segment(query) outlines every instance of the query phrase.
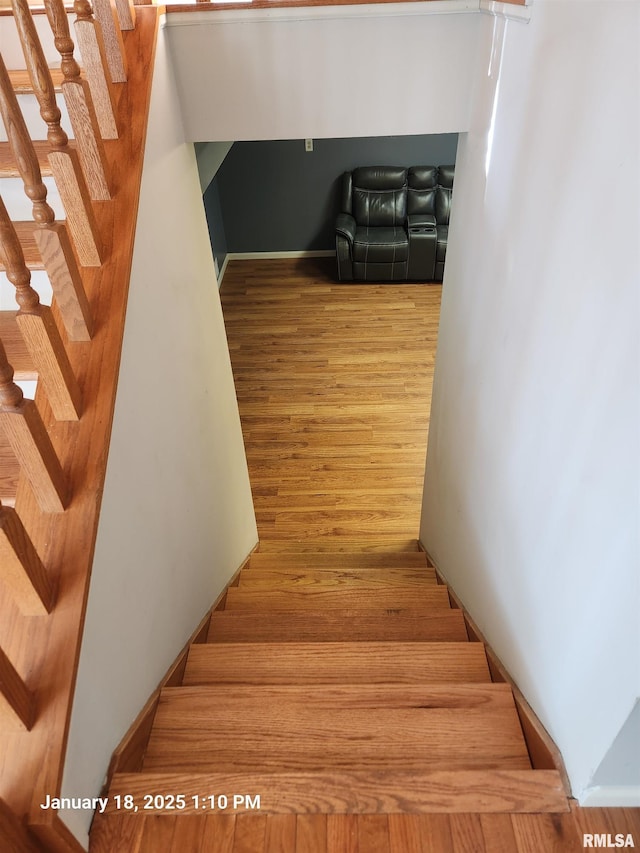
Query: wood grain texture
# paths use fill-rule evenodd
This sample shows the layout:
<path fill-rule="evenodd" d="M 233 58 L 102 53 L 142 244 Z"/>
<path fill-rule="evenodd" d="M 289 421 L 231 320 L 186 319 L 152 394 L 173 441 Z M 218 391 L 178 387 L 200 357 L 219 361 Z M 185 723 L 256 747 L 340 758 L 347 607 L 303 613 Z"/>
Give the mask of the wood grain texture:
<path fill-rule="evenodd" d="M 14 378 L 18 381 L 36 380 L 38 375 L 33 360 L 25 343 L 16 321 L 17 311 L 0 311 L 0 339 L 5 349 L 8 359 L 14 370 Z"/>
<path fill-rule="evenodd" d="M 0 731 L 10 731 L 16 727 L 28 730 L 32 728 L 35 716 L 35 698 L 1 647 L 0 649 Z"/>
<path fill-rule="evenodd" d="M 135 25 L 135 6 L 127 0 L 115 0 L 115 6 L 117 19 L 120 29 L 124 31 L 134 29 Z"/>
<path fill-rule="evenodd" d="M 240 576 L 238 586 L 244 589 L 262 590 L 293 589 L 355 589 L 359 588 L 368 589 L 401 587 L 402 588 L 413 587 L 417 593 L 425 586 L 432 586 L 436 584 L 435 572 L 425 567 L 420 569 L 360 570 L 345 571 L 338 569 L 326 569 L 318 571 L 287 569 L 252 569 L 243 571 Z"/>
<path fill-rule="evenodd" d="M 93 0 L 93 8 L 96 21 L 100 24 L 102 36 L 104 42 L 107 65 L 112 83 L 123 83 L 127 81 L 127 73 L 123 41 L 120 27 L 116 20 L 116 13 L 115 0 Z"/>
<path fill-rule="evenodd" d="M 418 285 L 345 287 L 334 282 L 333 260 L 323 259 L 230 262 L 225 273 L 221 295 L 252 486 L 261 546 L 274 542 L 303 544 L 307 540 L 370 538 L 378 544 L 415 539 L 418 530 L 441 287 Z"/>
<path fill-rule="evenodd" d="M 107 74 L 107 58 L 102 35 L 94 20 L 91 5 L 85 0 L 75 0 L 74 7 L 77 16 L 73 26 L 83 60 L 83 64 L 102 140 L 116 140 L 119 134 L 116 105 L 116 97 Z"/>
<path fill-rule="evenodd" d="M 52 610 L 54 598 L 54 590 L 52 582 L 37 553 L 19 517 L 12 508 L 4 507 L 0 504 L 0 563 L 2 567 L 1 586 L 9 591 L 22 613 L 26 615 L 44 615 Z"/>
<path fill-rule="evenodd" d="M 315 613 L 311 611 L 305 613 L 276 611 L 269 614 L 261 614 L 259 620 L 253 613 L 238 611 L 215 612 L 211 619 L 208 640 L 215 643 L 238 642 L 306 642 L 327 641 L 463 641 L 468 638 L 461 612 L 442 608 L 441 612 L 418 616 L 412 613 L 380 611 L 344 611 L 335 614 Z"/>
<path fill-rule="evenodd" d="M 41 848 L 23 823 L 2 799 L 0 799 L 0 836 L 7 851 L 19 853 L 41 853 Z"/>
<path fill-rule="evenodd" d="M 0 734 L 0 753 L 3 757 L 0 792 L 17 814 L 28 814 L 30 828 L 52 849 L 50 834 L 61 835 L 55 818 L 37 807 L 47 793 L 54 796 L 59 792 L 72 693 L 78 657 L 82 620 L 91 566 L 111 427 L 133 246 L 148 109 L 158 12 L 154 7 L 139 10 L 137 28 L 125 37 L 135 71 L 126 88 L 122 86 L 117 109 L 126 120 L 124 136 L 110 147 L 107 156 L 118 187 L 117 197 L 97 211 L 100 229 L 109 250 L 101 268 L 86 268 L 84 276 L 89 300 L 101 322 L 91 342 L 76 343 L 69 357 L 85 394 L 86 409 L 79 424 L 55 423 L 45 396 L 38 390 L 35 399 L 72 489 L 73 502 L 61 516 L 42 516 L 27 483 L 20 480 L 15 507 L 55 584 L 64 607 L 55 607 L 48 618 L 27 619 L 9 602 L 3 602 L 3 616 L 0 622 L 0 643 L 22 677 L 30 670 L 38 686 L 39 722 L 28 736 Z"/>
<path fill-rule="evenodd" d="M 45 9 L 54 37 L 54 44 L 60 54 L 63 79 L 62 88 L 79 154 L 81 163 L 91 198 L 95 200 L 107 200 L 112 196 L 107 175 L 106 158 L 88 83 L 82 78 L 80 68 L 74 56 L 75 46 L 71 38 L 67 13 L 62 0 L 45 0 Z"/>
<path fill-rule="evenodd" d="M 316 611 L 327 613 L 337 609 L 350 610 L 368 609 L 389 610 L 402 610 L 425 614 L 433 608 L 450 608 L 447 588 L 436 585 L 426 585 L 417 591 L 414 587 L 391 587 L 387 589 L 372 588 L 368 589 L 357 588 L 333 589 L 308 585 L 302 590 L 297 586 L 289 590 L 266 590 L 240 586 L 228 589 L 225 607 L 226 612 L 239 610 L 258 612 L 285 610 Z"/>
<path fill-rule="evenodd" d="M 510 690 L 505 685 L 363 685 L 246 686 L 236 685 L 170 688 L 162 692 L 143 766 L 144 770 L 204 772 L 211 769 L 319 770 L 324 769 L 470 769 L 485 768 L 527 769 L 530 765 Z"/>
<path fill-rule="evenodd" d="M 39 305 L 35 313 L 19 312 L 16 321 L 27 346 L 55 418 L 62 421 L 78 421 L 82 410 L 82 394 L 51 310 L 46 306 Z"/>
<path fill-rule="evenodd" d="M 11 145 L 7 142 L 0 142 L 0 178 L 13 177 L 20 177 L 20 172 L 11 148 Z M 48 159 L 48 154 L 50 149 L 48 141 L 43 140 L 34 140 L 33 144 L 40 168 L 41 174 L 48 177 L 52 174 L 50 165 Z"/>
<path fill-rule="evenodd" d="M 164 795 L 182 793 L 186 798 L 185 816 L 195 813 L 192 796 L 201 797 L 209 792 L 230 793 L 241 791 L 254 796 L 260 793 L 260 810 L 265 814 L 315 813 L 338 814 L 384 813 L 388 814 L 457 813 L 474 810 L 478 813 L 512 812 L 517 813 L 567 812 L 568 806 L 558 776 L 554 771 L 508 770 L 473 771 L 363 770 L 268 772 L 234 770 L 214 773 L 168 773 L 155 771 L 151 773 L 115 774 L 111 790 L 111 795 L 130 793 L 138 799 L 149 793 Z M 111 802 L 106 814 L 113 817 L 115 808 Z"/>
<path fill-rule="evenodd" d="M 378 642 L 290 643 L 269 643 L 205 644 L 193 646 L 190 650 L 183 681 L 186 686 L 201 684 L 241 684 L 414 683 L 466 683 L 489 682 L 490 678 L 483 647 L 479 644 L 462 643 Z"/>
<path fill-rule="evenodd" d="M 24 399 L 20 404 L 12 408 L 0 408 L 0 428 L 2 428 L 19 464 L 21 473 L 28 482 L 42 513 L 61 513 L 66 508 L 70 493 L 70 488 L 51 440 L 37 407 L 33 401 Z"/>
<path fill-rule="evenodd" d="M 102 263 L 104 250 L 77 151 L 71 149 L 67 151 L 51 151 L 49 158 L 53 175 L 65 210 L 67 226 L 72 237 L 79 262 L 83 266 L 97 267 Z"/>

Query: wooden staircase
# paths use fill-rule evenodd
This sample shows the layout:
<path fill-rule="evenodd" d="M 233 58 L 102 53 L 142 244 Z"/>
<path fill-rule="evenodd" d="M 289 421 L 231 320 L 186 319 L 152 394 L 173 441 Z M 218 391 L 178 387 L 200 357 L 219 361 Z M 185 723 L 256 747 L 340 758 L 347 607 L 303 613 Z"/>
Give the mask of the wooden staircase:
<path fill-rule="evenodd" d="M 123 812 L 115 807 L 129 795 L 141 815 L 151 794 L 154 813 L 173 813 L 179 795 L 179 813 L 236 812 L 259 808 L 262 814 L 377 814 L 447 812 L 567 812 L 568 802 L 558 770 L 533 769 L 511 686 L 493 682 L 483 643 L 470 641 L 462 611 L 451 605 L 447 587 L 439 583 L 423 552 L 303 553 L 255 552 L 211 617 L 204 636 L 190 647 L 180 684 L 162 689 L 148 743 L 137 772 L 116 772 L 110 782 L 108 811 L 97 822 Z"/>

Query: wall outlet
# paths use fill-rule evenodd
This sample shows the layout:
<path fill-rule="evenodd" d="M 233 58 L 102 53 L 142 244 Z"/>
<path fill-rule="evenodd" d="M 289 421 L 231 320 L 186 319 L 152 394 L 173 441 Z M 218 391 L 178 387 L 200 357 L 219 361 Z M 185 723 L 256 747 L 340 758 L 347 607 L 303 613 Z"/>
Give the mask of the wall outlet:
<path fill-rule="evenodd" d="M 305 139 L 305 151 L 308 152 L 312 152 L 313 150 L 313 139 Z"/>

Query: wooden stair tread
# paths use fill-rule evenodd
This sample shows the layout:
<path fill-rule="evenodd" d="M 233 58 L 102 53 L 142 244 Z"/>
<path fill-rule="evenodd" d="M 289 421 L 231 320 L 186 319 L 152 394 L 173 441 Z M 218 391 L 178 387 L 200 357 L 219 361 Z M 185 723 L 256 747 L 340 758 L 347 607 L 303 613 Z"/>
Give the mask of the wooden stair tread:
<path fill-rule="evenodd" d="M 403 643 L 378 642 L 306 643 L 282 643 L 194 644 L 190 649 L 183 678 L 183 685 L 234 683 L 250 684 L 403 683 L 434 683 L 447 682 L 470 683 L 491 681 L 483 644 L 466 642 L 448 643 L 407 642 Z"/>
<path fill-rule="evenodd" d="M 8 142 L 0 142 L 0 178 L 16 177 L 20 177 L 20 173 L 17 166 L 10 143 Z M 48 155 L 51 147 L 47 140 L 32 140 L 33 144 L 38 160 L 40 166 L 41 174 L 48 177 L 52 175 Z"/>
<path fill-rule="evenodd" d="M 20 468 L 14 453 L 7 440 L 4 431 L 0 430 L 0 500 L 4 506 L 14 507 L 16 498 Z"/>
<path fill-rule="evenodd" d="M 265 553 L 258 551 L 251 555 L 249 569 L 260 568 L 266 569 L 291 568 L 312 570 L 316 571 L 326 569 L 338 570 L 347 568 L 354 569 L 418 568 L 427 566 L 426 555 L 422 552 L 408 552 L 376 553 L 344 553 L 340 552 L 304 553 L 291 552 L 279 553 Z"/>
<path fill-rule="evenodd" d="M 17 94 L 32 94 L 34 90 L 27 69 L 19 69 L 17 70 L 9 70 L 8 72 L 12 87 Z M 56 92 L 60 92 L 64 76 L 60 68 L 50 68 L 51 75 Z"/>
<path fill-rule="evenodd" d="M 228 589 L 225 604 L 225 610 L 241 609 L 255 611 L 282 610 L 318 610 L 323 611 L 339 608 L 352 610 L 363 609 L 409 609 L 420 612 L 434 608 L 449 608 L 450 604 L 447 587 L 432 585 L 425 585 L 417 592 L 415 587 L 393 587 L 388 589 L 368 588 L 359 588 L 333 589 L 310 587 L 281 590 L 256 590 L 246 587 L 232 587 Z"/>
<path fill-rule="evenodd" d="M 106 814 L 116 814 L 115 796 L 132 795 L 136 803 L 143 804 L 145 795 L 152 793 L 169 798 L 179 792 L 185 796 L 186 809 L 180 814 L 201 813 L 203 799 L 208 793 L 241 792 L 252 795 L 260 793 L 260 814 L 302 813 L 361 814 L 508 812 L 516 813 L 567 812 L 569 807 L 559 774 L 554 770 L 500 770 L 368 771 L 274 772 L 174 773 L 117 773 L 113 776 Z"/>
<path fill-rule="evenodd" d="M 5 349 L 8 360 L 14 370 L 14 380 L 19 381 L 37 380 L 38 375 L 32 359 L 16 321 L 17 311 L 0 311 L 0 339 Z"/>
<path fill-rule="evenodd" d="M 510 686 L 502 684 L 428 685 L 309 685 L 245 686 L 233 685 L 165 688 L 161 694 L 143 766 L 143 770 L 235 770 L 420 769 L 527 769 L 531 767 Z"/>
<path fill-rule="evenodd" d="M 44 269 L 44 265 L 34 237 L 34 231 L 38 227 L 34 221 L 19 221 L 13 223 L 15 227 L 25 258 L 25 262 L 28 268 L 32 270 L 39 270 Z M 6 267 L 4 262 L 4 258 L 0 255 L 0 271 L 6 271 Z"/>
<path fill-rule="evenodd" d="M 437 581 L 434 569 L 422 567 L 417 569 L 400 569 L 396 568 L 383 570 L 341 569 L 301 570 L 283 568 L 275 569 L 257 569 L 251 568 L 241 571 L 239 578 L 239 588 L 264 589 L 290 588 L 345 588 L 372 587 L 391 588 L 399 586 L 413 587 L 417 590 L 427 585 L 435 585 Z"/>
<path fill-rule="evenodd" d="M 363 611 L 337 611 L 333 613 L 326 613 L 291 611 L 276 611 L 261 614 L 259 619 L 254 612 L 238 611 L 217 611 L 212 614 L 207 641 L 217 643 L 238 642 L 369 641 L 464 641 L 468 639 L 464 618 L 461 610 L 441 608 L 424 615 L 417 615 L 411 612 Z"/>

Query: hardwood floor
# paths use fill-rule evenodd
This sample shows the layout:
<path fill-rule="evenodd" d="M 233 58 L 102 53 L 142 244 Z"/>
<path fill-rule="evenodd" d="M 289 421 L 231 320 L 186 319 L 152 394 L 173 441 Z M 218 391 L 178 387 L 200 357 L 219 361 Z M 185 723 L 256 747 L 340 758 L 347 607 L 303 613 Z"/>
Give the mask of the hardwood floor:
<path fill-rule="evenodd" d="M 433 679 L 453 670 L 438 661 L 459 646 L 466 682 L 486 683 L 487 671 L 480 644 L 468 643 L 461 611 L 439 608 L 429 617 L 403 623 L 406 634 L 398 632 L 393 608 L 371 620 L 361 612 L 347 622 L 329 610 L 290 613 L 284 621 L 276 600 L 273 611 L 256 619 L 250 607 L 253 596 L 263 595 L 281 583 L 322 595 L 337 584 L 345 595 L 357 596 L 372 580 L 366 576 L 373 566 L 393 566 L 404 549 L 393 595 L 408 593 L 421 557 L 416 551 L 440 294 L 438 286 L 339 286 L 332 281 L 330 265 L 316 261 L 232 262 L 226 273 L 222 296 L 260 534 L 260 547 L 232 593 L 228 609 L 213 613 L 207 643 L 193 646 L 183 684 L 219 684 L 240 697 L 236 684 L 286 684 L 309 654 L 308 643 L 331 642 L 335 651 L 331 667 L 314 666 L 300 683 L 310 686 L 353 679 L 367 681 L 400 671 L 394 653 L 381 640 L 403 642 L 438 640 L 440 647 L 428 665 Z M 631 834 L 636 848 L 640 846 L 640 809 L 581 809 L 573 802 L 565 813 L 503 814 L 290 814 L 104 815 L 91 835 L 94 853 L 347 853 L 576 853 L 584 849 L 583 833 Z M 374 676 L 372 655 L 359 662 L 353 641 L 379 643 Z M 164 706 L 183 727 L 177 692 Z M 191 748 L 196 758 L 206 745 L 202 732 L 194 732 Z M 410 693 L 417 659 L 402 674 Z M 274 652 L 269 644 L 291 639 L 293 618 L 295 642 Z M 210 688 L 201 698 L 205 717 L 212 705 Z M 257 743 L 261 740 L 260 719 L 251 720 Z M 270 687 L 271 693 L 291 702 L 285 689 Z M 183 759 L 185 742 L 176 743 L 176 761 Z M 436 582 L 423 568 L 421 584 Z M 354 550 L 368 550 L 366 566 Z M 305 687 L 300 687 L 300 708 L 305 706 Z M 229 714 L 224 725 L 233 728 L 236 719 Z M 330 553 L 340 552 L 339 569 Z M 152 748 L 145 761 L 156 761 Z"/>
<path fill-rule="evenodd" d="M 332 258 L 289 261 L 237 261 L 229 263 L 221 292 L 262 549 L 314 540 L 313 546 L 336 547 L 335 540 L 376 538 L 370 547 L 415 542 L 418 532 L 441 289 L 439 285 L 341 285 L 334 282 Z"/>

